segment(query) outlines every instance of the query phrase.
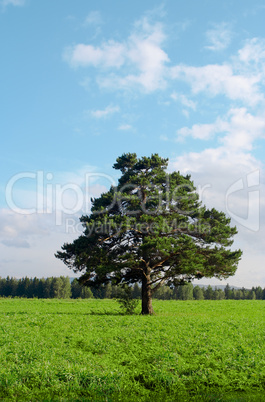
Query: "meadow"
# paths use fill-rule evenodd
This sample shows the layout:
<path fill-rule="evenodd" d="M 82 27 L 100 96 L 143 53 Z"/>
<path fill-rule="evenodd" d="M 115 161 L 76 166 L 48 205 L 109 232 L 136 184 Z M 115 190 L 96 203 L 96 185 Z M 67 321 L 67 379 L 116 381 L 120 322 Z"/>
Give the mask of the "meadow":
<path fill-rule="evenodd" d="M 265 393 L 265 301 L 255 300 L 154 301 L 155 316 L 121 315 L 118 304 L 113 300 L 80 299 L 76 300 L 36 299 L 8 299 L 0 299 L 0 400 L 31 401 L 50 400 L 103 401 L 263 401 Z"/>

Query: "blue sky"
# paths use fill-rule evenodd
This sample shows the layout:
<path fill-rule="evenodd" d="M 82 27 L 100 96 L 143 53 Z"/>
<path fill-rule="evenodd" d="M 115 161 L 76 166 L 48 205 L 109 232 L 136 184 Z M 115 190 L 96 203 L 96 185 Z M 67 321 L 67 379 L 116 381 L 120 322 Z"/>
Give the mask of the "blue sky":
<path fill-rule="evenodd" d="M 224 282 L 237 286 L 265 286 L 264 259 L 264 199 L 265 75 L 265 6 L 261 0 L 247 1 L 181 1 L 144 2 L 65 0 L 48 1 L 18 0 L 0 0 L 0 21 L 1 77 L 0 100 L 1 108 L 0 131 L 1 135 L 0 182 L 0 276 L 30 276 L 73 275 L 53 256 L 63 243 L 70 241 L 80 234 L 78 219 L 86 210 L 84 197 L 97 196 L 117 180 L 117 172 L 111 168 L 118 156 L 125 152 L 135 152 L 140 156 L 156 153 L 169 158 L 169 170 L 179 170 L 183 173 L 190 173 L 205 204 L 224 211 L 238 229 L 234 247 L 240 247 L 244 253 L 236 275 Z"/>

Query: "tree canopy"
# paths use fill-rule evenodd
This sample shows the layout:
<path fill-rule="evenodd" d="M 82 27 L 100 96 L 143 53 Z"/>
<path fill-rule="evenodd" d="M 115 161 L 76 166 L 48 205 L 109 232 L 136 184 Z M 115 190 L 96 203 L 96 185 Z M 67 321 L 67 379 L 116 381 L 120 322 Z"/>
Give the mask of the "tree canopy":
<path fill-rule="evenodd" d="M 200 203 L 196 189 L 189 175 L 182 175 L 178 172 L 167 173 L 168 159 L 161 158 L 158 154 L 140 158 L 135 153 L 127 153 L 117 158 L 113 168 L 122 172 L 117 187 L 112 187 L 98 198 L 92 199 L 91 215 L 79 218 L 84 228 L 84 233 L 71 243 L 64 244 L 61 251 L 56 252 L 56 257 L 62 260 L 71 270 L 83 272 L 79 282 L 91 287 L 109 283 L 120 284 L 142 283 L 142 314 L 153 314 L 152 294 L 165 284 L 170 285 L 183 284 L 197 278 L 207 277 L 226 278 L 234 274 L 241 256 L 241 250 L 231 251 L 230 246 L 234 243 L 232 238 L 237 232 L 236 227 L 230 227 L 230 218 L 215 209 L 208 209 Z"/>

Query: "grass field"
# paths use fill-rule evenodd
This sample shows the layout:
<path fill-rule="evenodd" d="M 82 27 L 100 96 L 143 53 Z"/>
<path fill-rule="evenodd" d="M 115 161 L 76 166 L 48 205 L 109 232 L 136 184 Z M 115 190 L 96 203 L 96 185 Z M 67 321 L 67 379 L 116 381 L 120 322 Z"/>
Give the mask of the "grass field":
<path fill-rule="evenodd" d="M 119 314 L 119 305 L 113 300 L 54 300 L 0 299 L 0 400 L 66 400 L 119 401 L 204 401 L 265 401 L 265 302 L 245 300 L 239 301 L 228 300 L 216 301 L 154 301 L 155 316 L 124 316 Z"/>

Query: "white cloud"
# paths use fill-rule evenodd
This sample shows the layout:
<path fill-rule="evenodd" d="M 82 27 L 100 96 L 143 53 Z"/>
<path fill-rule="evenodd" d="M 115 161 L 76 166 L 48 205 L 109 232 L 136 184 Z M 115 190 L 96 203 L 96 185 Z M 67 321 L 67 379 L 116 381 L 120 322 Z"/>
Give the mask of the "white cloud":
<path fill-rule="evenodd" d="M 265 115 L 254 115 L 248 112 L 246 108 L 231 108 L 226 115 L 211 124 L 195 125 L 191 128 L 183 127 L 178 134 L 195 138 L 207 139 L 218 134 L 220 146 L 205 149 L 201 152 L 190 152 L 170 161 L 170 170 L 179 170 L 185 174 L 190 174 L 196 185 L 202 201 L 208 207 L 224 211 L 228 217 L 232 217 L 232 224 L 237 226 L 238 234 L 235 238 L 235 247 L 243 249 L 244 253 L 243 258 L 239 265 L 238 272 L 233 280 L 236 283 L 251 284 L 260 282 L 260 272 L 258 266 L 256 272 L 250 271 L 249 261 L 253 253 L 258 256 L 257 261 L 261 261 L 264 247 L 263 240 L 265 233 L 264 195 L 265 191 L 264 174 L 264 165 L 254 157 L 251 153 L 257 139 L 265 138 Z"/>
<path fill-rule="evenodd" d="M 46 236 L 49 234 L 48 223 L 43 220 L 41 216 L 37 214 L 25 215 L 12 211 L 5 209 L 0 209 L 0 220 L 1 224 L 0 235 L 0 243 L 8 247 L 29 248 L 31 240 L 37 237 L 42 236 Z"/>
<path fill-rule="evenodd" d="M 197 182 L 200 178 L 200 185 L 209 184 L 211 187 L 216 189 L 222 187 L 222 192 L 224 188 L 223 186 L 227 187 L 240 177 L 262 166 L 251 154 L 242 151 L 234 152 L 222 146 L 215 148 L 208 148 L 200 152 L 194 152 L 188 153 L 176 158 L 176 160 L 170 163 L 171 170 L 179 170 L 183 173 L 191 172 L 193 178 L 194 176 Z M 220 197 L 218 203 L 218 204 L 222 203 L 224 197 Z"/>
<path fill-rule="evenodd" d="M 247 104 L 254 105 L 264 100 L 263 94 L 259 92 L 258 85 L 260 81 L 260 76 L 256 75 L 248 75 L 234 74 L 232 65 L 226 64 L 220 65 L 217 64 L 213 65 L 208 65 L 200 67 L 187 66 L 183 65 L 176 66 L 171 69 L 171 74 L 172 78 L 182 80 L 188 82 L 191 86 L 193 93 L 197 94 L 201 92 L 206 92 L 211 96 L 224 95 L 233 100 L 242 100 Z"/>
<path fill-rule="evenodd" d="M 132 126 L 128 124 L 123 124 L 119 126 L 118 129 L 124 131 L 131 130 L 132 128 Z"/>
<path fill-rule="evenodd" d="M 185 127 L 182 128 L 177 131 L 177 140 L 182 141 L 187 137 L 191 137 L 195 139 L 206 140 L 213 138 L 216 134 L 220 134 L 219 142 L 223 143 L 226 148 L 232 152 L 240 149 L 248 151 L 252 150 L 254 141 L 259 138 L 265 138 L 265 116 L 261 115 L 253 115 L 248 112 L 246 108 L 231 108 L 223 118 L 218 117 L 214 123 L 210 124 L 194 124 L 191 128 Z"/>
<path fill-rule="evenodd" d="M 253 241 L 257 250 L 262 251 L 264 247 L 261 233 L 265 233 L 265 217 L 262 211 L 264 206 L 262 206 L 260 216 L 257 206 L 257 199 L 249 196 L 252 191 L 255 191 L 258 198 L 258 202 L 262 203 L 262 199 L 261 194 L 264 194 L 265 186 L 260 179 L 258 186 L 248 187 L 250 183 L 249 177 L 254 173 L 258 177 L 260 171 L 260 178 L 263 177 L 263 165 L 250 154 L 239 150 L 230 152 L 226 147 L 222 146 L 217 148 L 208 148 L 201 152 L 194 152 L 183 155 L 170 162 L 170 170 L 178 170 L 184 174 L 190 174 L 196 185 L 202 201 L 208 207 L 224 211 L 226 215 L 232 217 L 232 224 L 237 226 L 239 233 L 236 237 L 237 243 L 243 248 Z M 240 190 L 238 184 L 242 184 Z"/>
<path fill-rule="evenodd" d="M 124 45 L 120 43 L 113 41 L 108 41 L 100 47 L 95 47 L 91 45 L 78 44 L 77 46 L 67 48 L 64 54 L 64 59 L 73 67 L 86 67 L 91 65 L 95 67 L 99 66 L 105 68 L 115 67 L 117 68 L 121 67 L 124 63 L 125 59 L 124 54 Z"/>
<path fill-rule="evenodd" d="M 261 83 L 265 80 L 265 40 L 256 38 L 246 42 L 243 48 L 238 51 L 237 55 L 220 64 L 210 64 L 202 66 L 177 65 L 169 66 L 170 58 L 163 48 L 166 38 L 162 23 L 151 23 L 146 16 L 135 23 L 133 33 L 122 41 L 108 40 L 97 46 L 80 43 L 65 50 L 64 59 L 73 67 L 92 67 L 97 68 L 97 74 L 96 81 L 100 87 L 118 90 L 140 89 L 147 93 L 168 88 L 169 82 L 179 81 L 186 82 L 191 86 L 193 96 L 204 93 L 211 97 L 223 95 L 229 99 L 252 106 L 264 101 L 264 94 L 260 87 Z M 210 43 L 207 48 L 215 51 L 223 49 L 230 43 L 231 31 L 228 24 L 222 23 L 207 31 L 206 35 Z M 188 115 L 188 110 L 196 110 L 196 102 L 189 97 L 174 91 L 170 97 L 185 106 L 184 114 Z M 97 14 L 90 15 L 91 22 L 97 18 Z M 260 64 L 254 70 L 253 63 Z"/>
<path fill-rule="evenodd" d="M 264 165 L 252 155 L 251 151 L 256 140 L 265 136 L 265 116 L 261 115 L 254 116 L 244 108 L 230 109 L 226 116 L 218 119 L 211 125 L 199 125 L 182 129 L 185 135 L 206 137 L 210 131 L 212 136 L 218 133 L 220 137 L 219 141 L 221 145 L 214 148 L 208 148 L 200 152 L 190 152 L 170 161 L 170 170 L 179 170 L 185 174 L 190 174 L 196 185 L 202 201 L 208 207 L 224 211 L 228 217 L 232 217 L 232 225 L 236 225 L 238 229 L 238 234 L 235 238 L 235 247 L 240 248 L 249 256 L 246 260 L 245 255 L 239 265 L 238 273 L 234 279 L 235 283 L 249 283 L 258 282 L 258 272 L 250 274 L 249 259 L 255 247 L 255 255 L 262 255 L 264 247 L 263 240 L 265 233 L 264 195 L 265 191 L 264 174 Z"/>
<path fill-rule="evenodd" d="M 19 241 L 18 238 L 16 248 L 11 248 L 8 246 L 0 243 L 0 255 L 1 253 L 0 268 L 2 277 L 11 276 L 18 278 L 24 276 L 33 277 L 64 276 L 74 276 L 73 272 L 66 268 L 65 265 L 54 257 L 54 253 L 59 250 L 64 242 L 72 242 L 76 236 L 70 235 L 63 233 L 51 233 L 51 236 L 35 238 L 34 243 L 28 247 L 25 243 L 23 247 L 23 240 Z"/>
<path fill-rule="evenodd" d="M 231 41 L 232 35 L 231 29 L 227 23 L 223 22 L 224 23 L 217 24 L 211 29 L 206 32 L 206 38 L 209 44 L 205 47 L 210 50 L 214 51 L 218 51 L 226 49 L 229 45 Z"/>
<path fill-rule="evenodd" d="M 95 167 L 87 165 L 72 172 L 57 172 L 36 176 L 34 180 L 23 181 L 23 173 L 19 180 L 14 182 L 10 194 L 6 194 L 7 200 L 11 197 L 14 203 L 18 202 L 18 207 L 9 206 L 5 209 L 0 209 L 0 253 L 1 257 L 0 264 L 1 276 L 12 276 L 19 277 L 28 275 L 33 277 L 69 275 L 73 276 L 73 272 L 68 270 L 61 261 L 55 259 L 54 254 L 66 242 L 71 242 L 83 232 L 83 228 L 78 219 L 83 214 L 90 214 L 91 198 L 98 197 L 112 185 L 117 185 L 115 178 L 100 171 Z M 37 209 L 35 213 L 27 213 L 28 207 Z M 26 213 L 20 212 L 23 207 Z"/>
<path fill-rule="evenodd" d="M 101 15 L 99 11 L 91 11 L 87 16 L 85 20 L 85 25 L 101 25 L 103 21 Z"/>
<path fill-rule="evenodd" d="M 169 66 L 170 60 L 168 53 L 162 48 L 167 38 L 162 24 L 150 21 L 146 16 L 134 24 L 133 32 L 128 37 L 121 41 L 108 40 L 98 45 L 80 43 L 66 49 L 64 53 L 64 58 L 73 68 L 86 67 L 93 67 L 97 69 L 96 83 L 101 87 L 116 90 L 124 90 L 139 89 L 146 93 L 167 89 L 172 82 L 186 82 L 190 85 L 193 97 L 203 93 L 211 97 L 222 95 L 233 101 L 253 107 L 264 101 L 264 94 L 260 85 L 265 81 L 265 39 L 255 38 L 247 41 L 237 54 L 221 64 L 210 64 L 199 66 L 191 66 L 182 64 Z M 216 25 L 206 33 L 209 43 L 207 47 L 214 51 L 221 50 L 229 45 L 232 35 L 229 24 L 221 23 Z M 184 105 L 183 113 L 188 116 L 190 110 L 196 110 L 197 102 L 192 98 L 174 91 L 170 97 Z M 100 21 L 97 12 L 88 15 L 88 22 Z"/>
<path fill-rule="evenodd" d="M 165 87 L 166 83 L 164 76 L 164 71 L 165 65 L 169 60 L 168 55 L 162 50 L 161 45 L 165 38 L 161 25 L 159 23 L 152 27 L 145 19 L 141 25 L 142 31 L 135 33 L 129 38 L 128 59 L 139 70 L 139 74 L 135 75 L 128 75 L 126 78 L 127 84 L 138 83 L 148 92 L 160 88 Z"/>
<path fill-rule="evenodd" d="M 265 62 L 265 39 L 253 38 L 251 39 L 246 41 L 246 43 L 244 47 L 238 51 L 239 60 L 245 63 L 249 63 L 253 62 L 255 63 L 259 63 L 260 61 Z"/>
<path fill-rule="evenodd" d="M 200 66 L 177 65 L 170 68 L 169 69 L 171 79 L 186 82 L 190 84 L 193 95 L 197 95 L 203 93 L 211 97 L 223 95 L 229 99 L 251 107 L 264 104 L 264 92 L 262 86 L 265 81 L 265 39 L 261 38 L 254 38 L 246 41 L 244 46 L 240 49 L 235 56 L 231 57 L 228 61 L 221 64 L 211 64 Z"/>
<path fill-rule="evenodd" d="M 195 111 L 196 109 L 196 102 L 195 102 L 190 99 L 185 95 L 183 94 L 179 94 L 175 92 L 173 92 L 170 97 L 175 101 L 178 101 L 184 106 Z"/>
<path fill-rule="evenodd" d="M 177 140 L 179 141 L 183 141 L 183 139 L 187 137 L 191 137 L 195 139 L 206 140 L 210 139 L 216 132 L 217 130 L 216 126 L 213 124 L 194 124 L 191 129 L 187 127 L 180 128 L 177 132 Z"/>
<path fill-rule="evenodd" d="M 0 209 L 0 249 L 1 259 L 3 263 L 1 267 L 1 275 L 13 275 L 19 277 L 24 269 L 24 275 L 32 276 L 69 275 L 63 264 L 54 259 L 54 253 L 61 247 L 64 242 L 70 242 L 84 231 L 79 221 L 79 217 L 83 214 L 90 214 L 91 198 L 97 197 L 108 190 L 110 186 L 118 184 L 115 179 L 91 166 L 84 166 L 74 172 L 58 172 L 49 177 L 48 183 L 40 179 L 37 183 L 32 180 L 32 188 L 23 189 L 25 183 L 22 178 L 13 185 L 12 192 L 13 202 L 19 201 L 19 206 L 14 208 L 10 205 L 5 209 Z M 36 213 L 28 213 L 28 205 L 35 208 Z M 14 249 L 11 261 L 9 252 Z M 23 207 L 26 213 L 20 212 Z M 27 261 L 26 266 L 22 261 Z"/>
<path fill-rule="evenodd" d="M 228 121 L 223 121 L 223 128 L 226 132 L 226 134 L 222 141 L 225 147 L 231 151 L 235 151 L 239 149 L 250 151 L 253 149 L 253 144 L 256 139 L 261 138 L 265 138 L 265 116 L 255 116 L 247 112 L 246 108 L 237 108 L 231 109 L 228 113 Z"/>
<path fill-rule="evenodd" d="M 118 75 L 113 74 L 98 78 L 98 83 L 102 86 L 116 88 L 129 88 L 138 86 L 147 92 L 151 92 L 155 90 L 166 86 L 165 73 L 165 65 L 169 60 L 167 54 L 162 50 L 161 46 L 165 38 L 161 24 L 157 24 L 151 25 L 145 17 L 135 25 L 135 31 L 126 41 L 122 42 L 109 41 L 98 47 L 82 44 L 67 48 L 64 54 L 64 59 L 73 67 L 84 67 L 93 66 L 105 70 L 111 68 L 119 69 L 122 67 L 126 68 Z"/>
<path fill-rule="evenodd" d="M 161 137 L 159 137 L 161 141 L 165 141 L 165 142 L 169 141 L 169 140 L 168 136 L 167 136 L 163 134 L 161 135 L 159 136 Z"/>
<path fill-rule="evenodd" d="M 91 116 L 98 119 L 103 118 L 109 117 L 111 115 L 120 111 L 120 110 L 119 106 L 115 106 L 109 105 L 103 110 L 93 110 L 89 112 Z"/>
<path fill-rule="evenodd" d="M 2 240 L 2 244 L 8 247 L 21 248 L 30 248 L 30 244 L 26 240 L 18 238 L 17 238 L 10 240 L 6 239 Z"/>
<path fill-rule="evenodd" d="M 11 5 L 16 6 L 22 6 L 24 5 L 26 0 L 2 0 L 0 4 L 4 7 Z"/>

